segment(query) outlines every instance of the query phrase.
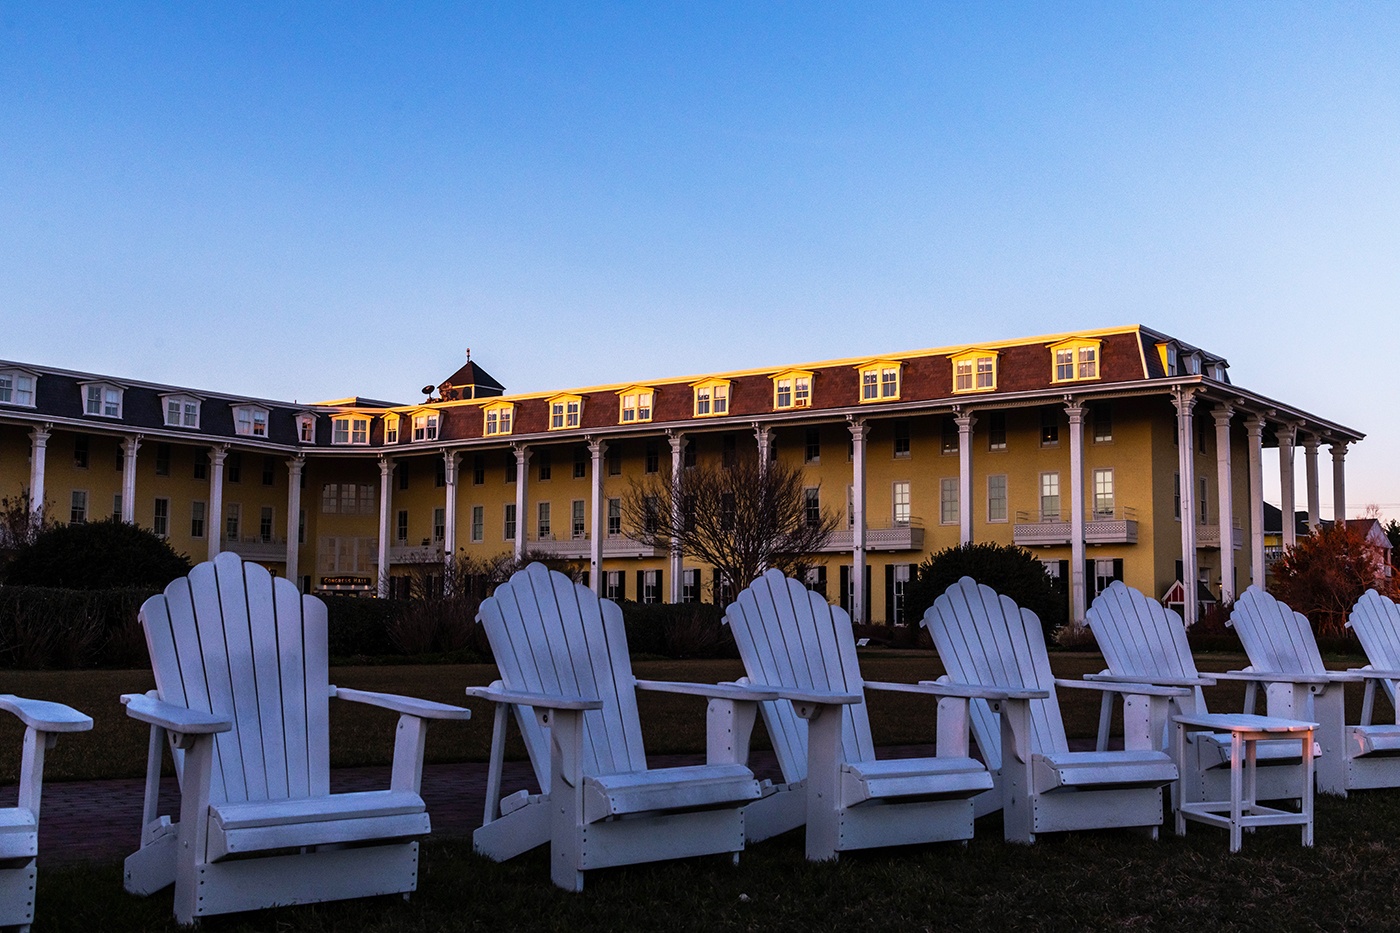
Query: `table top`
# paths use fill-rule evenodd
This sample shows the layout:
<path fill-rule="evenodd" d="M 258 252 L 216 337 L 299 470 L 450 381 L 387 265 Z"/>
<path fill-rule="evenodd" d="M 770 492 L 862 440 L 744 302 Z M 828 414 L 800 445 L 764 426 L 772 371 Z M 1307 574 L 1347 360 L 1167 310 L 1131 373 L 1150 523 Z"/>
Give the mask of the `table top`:
<path fill-rule="evenodd" d="M 1292 733 L 1318 729 L 1318 723 L 1299 720 L 1239 713 L 1223 714 L 1180 714 L 1173 717 L 1174 722 L 1222 731 L 1235 732 L 1259 732 Z"/>

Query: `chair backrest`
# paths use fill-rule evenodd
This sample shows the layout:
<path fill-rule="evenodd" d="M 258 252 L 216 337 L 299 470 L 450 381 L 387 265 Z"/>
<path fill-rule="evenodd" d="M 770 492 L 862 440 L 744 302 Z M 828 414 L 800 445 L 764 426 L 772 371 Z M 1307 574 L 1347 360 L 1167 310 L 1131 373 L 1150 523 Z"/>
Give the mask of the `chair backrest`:
<path fill-rule="evenodd" d="M 172 581 L 162 594 L 147 599 L 140 611 L 159 695 L 165 701 L 196 710 L 227 715 L 233 720 L 233 730 L 216 735 L 211 797 L 214 802 L 248 802 L 304 798 L 329 793 L 328 674 L 326 608 L 317 597 L 301 595 L 293 583 L 229 552 L 194 567 L 188 576 Z"/>
<path fill-rule="evenodd" d="M 1377 670 L 1388 671 L 1400 670 L 1400 606 L 1374 589 L 1368 589 L 1354 606 L 1346 624 L 1354 631 L 1361 643 L 1371 666 Z"/>
<path fill-rule="evenodd" d="M 1157 678 L 1197 678 L 1199 674 L 1187 639 L 1185 626 L 1180 616 L 1157 601 L 1120 581 L 1113 581 L 1095 600 L 1086 613 L 1086 624 L 1094 635 L 1110 673 L 1149 682 Z M 1206 708 L 1201 687 L 1194 687 L 1196 712 L 1205 712 Z"/>
<path fill-rule="evenodd" d="M 583 773 L 597 775 L 646 770 L 635 688 L 621 610 L 616 604 L 537 562 L 515 573 L 481 604 L 477 618 L 484 625 L 504 686 L 510 690 L 558 696 L 578 696 L 602 700 L 604 708 L 584 712 Z M 528 728 L 532 717 L 519 717 L 536 773 L 543 782 L 549 773 L 549 755 L 545 730 Z"/>
<path fill-rule="evenodd" d="M 751 682 L 791 688 L 854 694 L 864 694 L 850 619 L 845 611 L 776 570 L 769 570 L 756 580 L 727 607 L 725 622 L 730 625 Z M 797 716 L 788 700 L 762 702 L 760 708 L 784 777 L 789 782 L 805 779 L 807 763 L 807 724 Z M 867 761 L 876 757 L 865 703 L 845 705 L 841 708 L 843 756 L 846 761 Z"/>
<path fill-rule="evenodd" d="M 1013 600 L 965 576 L 939 596 L 924 615 L 922 624 L 928 629 L 951 682 L 1048 690 L 1049 698 L 1030 701 L 1031 747 L 1032 753 L 1050 754 L 1069 750 L 1040 621 L 1032 611 L 1020 608 Z M 999 720 L 984 700 L 971 701 L 972 731 L 989 769 L 1001 767 Z"/>
<path fill-rule="evenodd" d="M 1254 671 L 1311 674 L 1322 673 L 1325 669 L 1311 625 L 1305 616 L 1296 612 L 1257 586 L 1250 586 L 1236 601 L 1227 624 L 1235 629 L 1250 659 L 1250 666 Z"/>

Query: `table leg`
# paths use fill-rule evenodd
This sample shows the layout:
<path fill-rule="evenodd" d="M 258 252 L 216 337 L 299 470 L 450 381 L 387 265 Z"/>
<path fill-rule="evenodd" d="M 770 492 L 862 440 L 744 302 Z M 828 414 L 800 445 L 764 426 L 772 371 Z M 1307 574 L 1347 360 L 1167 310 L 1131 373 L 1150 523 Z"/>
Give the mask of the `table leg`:
<path fill-rule="evenodd" d="M 1178 780 L 1173 786 L 1172 801 L 1175 820 L 1175 833 L 1179 836 L 1184 836 L 1186 832 L 1186 817 L 1182 805 L 1185 798 L 1180 785 L 1186 780 L 1185 757 L 1185 744 L 1186 726 L 1182 723 L 1176 723 L 1174 743 L 1174 749 L 1178 770 Z"/>
<path fill-rule="evenodd" d="M 1230 853 L 1239 852 L 1242 845 L 1241 830 L 1241 811 L 1243 784 L 1242 764 L 1243 738 L 1239 732 L 1232 732 L 1231 741 L 1230 779 L 1231 783 L 1230 816 Z"/>
<path fill-rule="evenodd" d="M 1314 767 L 1313 748 L 1314 742 L 1312 730 L 1308 730 L 1304 735 L 1303 744 L 1304 782 L 1302 802 L 1302 809 L 1306 819 L 1302 829 L 1303 845 L 1309 847 L 1313 846 L 1314 824 L 1313 812 L 1314 794 Z"/>

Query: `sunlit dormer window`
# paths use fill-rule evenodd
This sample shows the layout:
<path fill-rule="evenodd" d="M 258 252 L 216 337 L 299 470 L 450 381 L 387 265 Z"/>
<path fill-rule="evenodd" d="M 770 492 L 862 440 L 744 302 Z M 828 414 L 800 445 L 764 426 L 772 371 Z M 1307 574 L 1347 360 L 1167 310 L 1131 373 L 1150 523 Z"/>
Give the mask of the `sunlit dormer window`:
<path fill-rule="evenodd" d="M 619 423 L 626 424 L 644 422 L 652 421 L 655 390 L 649 387 L 641 386 L 632 386 L 619 391 Z"/>
<path fill-rule="evenodd" d="M 953 393 L 964 393 L 994 391 L 997 386 L 997 374 L 998 354 L 994 351 L 976 349 L 957 354 L 951 358 L 953 369 Z"/>
<path fill-rule="evenodd" d="M 439 433 L 439 412 L 420 412 L 412 416 L 412 440 L 416 442 L 437 440 Z"/>
<path fill-rule="evenodd" d="M 235 432 L 239 435 L 264 438 L 268 436 L 268 428 L 269 410 L 261 406 L 251 405 L 240 405 L 234 407 Z"/>
<path fill-rule="evenodd" d="M 1056 383 L 1096 380 L 1100 377 L 1100 357 L 1102 341 L 1093 339 L 1071 338 L 1049 346 L 1052 356 L 1052 381 Z"/>
<path fill-rule="evenodd" d="M 582 397 L 575 395 L 559 395 L 548 400 L 549 412 L 549 430 L 564 430 L 577 428 L 581 426 Z"/>
<path fill-rule="evenodd" d="M 513 421 L 513 403 L 497 403 L 484 408 L 484 422 L 483 433 L 487 436 L 493 436 L 508 435 L 512 433 Z"/>
<path fill-rule="evenodd" d="M 707 417 L 728 414 L 731 384 L 729 380 L 710 379 L 693 384 L 694 396 L 694 405 L 693 412 L 696 417 Z"/>
<path fill-rule="evenodd" d="M 810 407 L 812 399 L 812 385 L 814 374 L 808 371 L 792 370 L 773 376 L 774 390 L 774 408 L 779 410 Z"/>
<path fill-rule="evenodd" d="M 856 367 L 860 376 L 860 402 L 865 403 L 898 399 L 901 393 L 902 371 L 902 363 L 896 361 L 874 360 Z"/>

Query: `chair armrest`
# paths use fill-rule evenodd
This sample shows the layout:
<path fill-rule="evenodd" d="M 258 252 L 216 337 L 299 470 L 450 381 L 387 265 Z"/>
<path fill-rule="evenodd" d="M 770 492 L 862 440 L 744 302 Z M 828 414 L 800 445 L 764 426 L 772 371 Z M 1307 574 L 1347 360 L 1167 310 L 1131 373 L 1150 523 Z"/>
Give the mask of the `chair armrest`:
<path fill-rule="evenodd" d="M 1048 699 L 1050 695 L 1048 690 L 992 685 L 978 685 L 931 681 L 920 681 L 920 685 L 934 688 L 931 692 L 946 696 L 992 700 L 1021 700 Z"/>
<path fill-rule="evenodd" d="M 1400 680 L 1400 671 L 1392 670 L 1381 670 L 1369 668 L 1361 668 L 1359 669 L 1349 669 L 1344 673 L 1355 676 L 1360 679 L 1371 679 Z"/>
<path fill-rule="evenodd" d="M 779 699 L 779 695 L 776 691 L 738 684 L 709 684 L 686 682 L 638 680 L 634 682 L 638 689 L 712 698 L 754 702 Z"/>
<path fill-rule="evenodd" d="M 18 717 L 26 727 L 45 732 L 76 732 L 90 730 L 94 724 L 90 717 L 60 703 L 22 698 L 12 695 L 0 695 L 0 710 L 8 711 Z"/>
<path fill-rule="evenodd" d="M 193 710 L 166 702 L 150 694 L 127 694 L 121 696 L 121 702 L 126 706 L 128 716 L 172 732 L 187 734 L 211 734 L 231 731 L 233 721 L 221 715 Z"/>
<path fill-rule="evenodd" d="M 848 694 L 829 691 L 798 689 L 762 684 L 752 684 L 751 689 L 774 693 L 778 698 L 786 699 L 794 703 L 817 705 L 849 705 L 863 703 L 864 697 L 860 694 Z"/>
<path fill-rule="evenodd" d="M 409 697 L 365 691 L 349 688 L 335 688 L 334 696 L 340 699 L 378 707 L 404 714 L 426 719 L 455 720 L 465 720 L 470 718 L 471 713 L 468 709 L 438 702 Z"/>
<path fill-rule="evenodd" d="M 512 691 L 491 687 L 468 687 L 465 692 L 468 696 L 493 702 L 532 707 L 542 709 L 565 710 L 597 710 L 603 708 L 602 700 L 578 696 L 550 695 Z"/>
<path fill-rule="evenodd" d="M 1058 687 L 1077 689 L 1090 689 L 1129 695 L 1167 697 L 1191 696 L 1191 690 L 1185 687 L 1161 686 L 1132 682 L 1081 681 L 1057 679 L 1053 682 Z"/>
<path fill-rule="evenodd" d="M 1213 672 L 1208 675 L 1219 680 L 1228 680 L 1265 683 L 1315 684 L 1324 685 L 1333 682 L 1333 678 L 1324 675 L 1278 672 L 1246 671 L 1230 671 L 1228 672 Z"/>
<path fill-rule="evenodd" d="M 1107 673 L 1085 674 L 1081 679 L 1085 681 L 1112 683 L 1145 683 L 1158 686 L 1183 687 L 1210 686 L 1215 685 L 1214 675 L 1204 675 L 1193 678 L 1187 677 L 1161 677 L 1153 675 L 1118 675 Z"/>

